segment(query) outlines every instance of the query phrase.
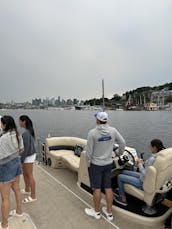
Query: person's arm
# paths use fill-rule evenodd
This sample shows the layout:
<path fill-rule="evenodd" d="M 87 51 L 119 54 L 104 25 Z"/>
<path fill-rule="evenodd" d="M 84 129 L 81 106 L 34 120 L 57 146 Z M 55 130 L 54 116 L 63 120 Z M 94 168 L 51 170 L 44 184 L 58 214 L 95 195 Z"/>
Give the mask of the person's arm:
<path fill-rule="evenodd" d="M 24 152 L 24 148 L 23 139 L 21 135 L 19 135 L 19 154 L 23 153 Z"/>
<path fill-rule="evenodd" d="M 6 154 L 6 149 L 5 145 L 6 141 L 4 144 L 4 137 L 3 135 L 0 139 L 0 159 L 3 159 L 5 154 Z"/>
<path fill-rule="evenodd" d="M 93 151 L 93 144 L 94 142 L 93 137 L 90 132 L 89 132 L 87 140 L 86 153 L 88 164 L 89 167 L 90 163 Z"/>
<path fill-rule="evenodd" d="M 118 149 L 119 151 L 119 155 L 123 155 L 121 154 L 123 153 L 125 149 L 126 143 L 124 139 L 120 133 L 116 130 L 116 136 L 115 140 L 118 145 L 119 145 L 119 149 Z"/>
<path fill-rule="evenodd" d="M 25 159 L 28 155 L 30 150 L 30 145 L 31 137 L 29 133 L 28 132 L 24 132 L 22 135 L 24 147 L 24 150 L 21 154 L 21 162 L 23 163 Z"/>
<path fill-rule="evenodd" d="M 143 165 L 141 161 L 141 160 L 138 159 L 137 163 L 138 161 L 138 165 L 140 173 L 142 173 L 143 176 L 145 176 L 148 168 L 150 166 L 153 164 L 156 158 L 152 156 L 152 157 L 149 158 L 145 163 L 145 168 Z"/>

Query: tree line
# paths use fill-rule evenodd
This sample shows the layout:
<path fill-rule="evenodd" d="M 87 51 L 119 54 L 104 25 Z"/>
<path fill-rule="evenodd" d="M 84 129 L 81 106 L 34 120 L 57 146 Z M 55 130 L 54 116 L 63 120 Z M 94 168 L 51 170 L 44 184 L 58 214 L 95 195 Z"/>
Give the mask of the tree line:
<path fill-rule="evenodd" d="M 127 103 L 127 102 L 132 104 L 133 105 L 141 105 L 145 102 L 147 103 L 151 101 L 151 96 L 152 92 L 156 91 L 167 90 L 172 90 L 172 81 L 171 83 L 167 83 L 162 85 L 150 87 L 150 86 L 141 87 L 136 89 L 132 90 L 126 92 L 121 96 L 115 93 L 112 98 L 104 98 L 105 104 L 107 106 L 117 107 L 121 106 L 125 106 Z M 88 100 L 87 100 L 83 103 L 86 105 L 95 106 L 99 106 L 103 104 L 103 102 L 102 98 L 93 98 Z M 165 103 L 171 103 L 172 101 L 172 95 L 171 95 L 167 97 L 166 96 Z"/>

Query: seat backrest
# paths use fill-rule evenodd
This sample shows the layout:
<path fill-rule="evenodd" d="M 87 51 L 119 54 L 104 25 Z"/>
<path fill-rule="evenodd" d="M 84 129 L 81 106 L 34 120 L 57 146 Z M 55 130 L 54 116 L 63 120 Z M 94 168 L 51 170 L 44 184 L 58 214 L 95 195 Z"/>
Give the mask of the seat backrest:
<path fill-rule="evenodd" d="M 143 185 L 144 193 L 145 191 L 144 196 L 145 202 L 149 202 L 149 205 L 155 195 L 160 189 L 166 181 L 168 181 L 172 179 L 172 148 L 168 148 L 161 151 L 157 154 L 157 157 L 153 165 L 148 168 L 144 181 Z"/>
<path fill-rule="evenodd" d="M 86 146 L 87 141 L 86 140 L 86 139 L 79 138 L 75 137 L 49 137 L 51 138 L 46 138 L 45 143 L 46 149 L 46 153 L 50 152 L 49 151 L 49 147 L 56 146 L 60 146 L 58 145 L 65 146 L 73 146 L 73 147 L 77 144 L 84 146 Z"/>
<path fill-rule="evenodd" d="M 82 183 L 88 186 L 89 187 L 90 187 L 90 183 L 88 171 L 88 164 L 87 160 L 86 151 L 82 151 L 80 159 L 80 163 L 78 173 L 78 184 L 80 187 L 81 183 Z"/>

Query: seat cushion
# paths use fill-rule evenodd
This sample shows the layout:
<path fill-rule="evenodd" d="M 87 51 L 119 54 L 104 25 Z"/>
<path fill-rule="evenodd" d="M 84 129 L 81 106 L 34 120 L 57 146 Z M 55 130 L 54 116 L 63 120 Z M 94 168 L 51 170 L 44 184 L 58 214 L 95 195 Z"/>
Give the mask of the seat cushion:
<path fill-rule="evenodd" d="M 65 155 L 61 156 L 61 159 L 68 164 L 69 164 L 70 167 L 76 171 L 78 171 L 80 162 L 80 158 L 77 156 L 73 154 L 74 155 Z"/>
<path fill-rule="evenodd" d="M 71 150 L 51 150 L 50 152 L 50 156 L 51 155 L 55 157 L 59 158 L 64 155 L 74 155 L 74 152 Z"/>
<path fill-rule="evenodd" d="M 133 186 L 128 184 L 124 184 L 124 186 L 125 192 L 141 200 L 144 200 L 144 191 L 143 190 L 139 190 L 139 189 Z"/>
<path fill-rule="evenodd" d="M 75 171 L 78 171 L 79 167 L 80 159 L 80 157 L 76 156 L 72 150 L 51 150 L 50 153 L 50 155 L 54 157 L 56 160 L 60 160 L 65 163 L 65 165 L 69 167 Z"/>

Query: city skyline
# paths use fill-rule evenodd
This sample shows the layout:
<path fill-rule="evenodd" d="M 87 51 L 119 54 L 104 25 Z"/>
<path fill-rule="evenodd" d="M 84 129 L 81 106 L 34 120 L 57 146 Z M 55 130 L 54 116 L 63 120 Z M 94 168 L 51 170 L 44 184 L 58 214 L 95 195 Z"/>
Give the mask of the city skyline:
<path fill-rule="evenodd" d="M 135 94 L 135 92 L 138 98 L 139 96 L 139 100 L 141 99 L 140 96 L 144 98 L 144 100 L 146 95 L 150 97 L 151 98 L 157 98 L 158 100 L 163 99 L 163 101 L 165 97 L 171 97 L 172 93 L 172 82 L 168 83 L 166 83 L 162 85 L 155 85 L 152 87 L 148 86 L 140 87 L 124 92 L 123 93 L 122 95 L 117 94 L 113 94 L 113 96 L 109 97 L 109 98 L 105 96 L 105 98 L 110 100 L 119 97 L 122 99 L 122 97 L 125 101 L 124 97 Z M 19 101 L 17 102 L 13 100 L 5 102 L 4 102 L 0 100 L 0 104 L 7 103 L 11 104 L 20 103 L 32 103 L 33 105 L 38 104 L 48 104 L 53 105 L 68 104 L 66 105 L 82 103 L 93 100 L 99 100 L 104 98 L 101 96 L 99 97 L 89 98 L 85 100 L 76 98 L 72 98 L 68 97 L 69 98 L 65 99 L 59 95 L 56 97 L 48 97 L 46 96 L 42 98 L 41 97 L 37 97 L 31 98 L 31 101 L 25 100 L 27 101 Z"/>
<path fill-rule="evenodd" d="M 110 0 L 106 1 L 91 0 L 85 1 L 80 0 L 74 1 L 47 0 L 30 1 L 28 2 L 20 0 L 16 2 L 9 0 L 0 2 L 0 29 L 1 33 L 0 54 L 0 100 L 5 102 L 13 100 L 17 102 L 30 101 L 34 98 L 55 97 L 59 95 L 65 99 L 70 98 L 76 98 L 84 100 L 91 98 L 100 98 L 102 94 L 101 84 L 101 80 L 104 79 L 105 85 L 105 97 L 109 98 L 116 94 L 122 95 L 125 92 L 140 87 L 158 85 L 171 82 L 172 74 L 172 67 L 171 63 L 172 55 L 172 31 L 170 30 L 172 18 L 172 1 L 154 0 L 149 1 L 141 0 L 140 1 L 134 0 L 129 1 L 125 0 L 117 1 Z"/>

